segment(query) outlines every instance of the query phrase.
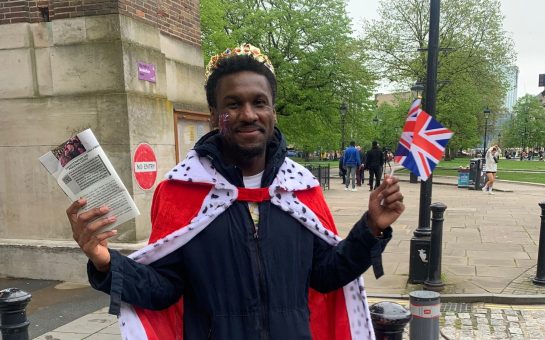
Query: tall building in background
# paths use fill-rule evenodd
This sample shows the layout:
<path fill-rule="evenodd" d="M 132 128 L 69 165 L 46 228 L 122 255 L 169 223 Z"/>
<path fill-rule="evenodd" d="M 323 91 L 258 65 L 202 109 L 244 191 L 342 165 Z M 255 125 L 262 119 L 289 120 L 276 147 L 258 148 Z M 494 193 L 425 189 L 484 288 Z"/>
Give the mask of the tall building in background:
<path fill-rule="evenodd" d="M 504 98 L 503 111 L 496 117 L 495 126 L 493 130 L 497 134 L 491 134 L 488 138 L 487 144 L 490 145 L 490 142 L 494 140 L 499 140 L 499 137 L 496 135 L 501 132 L 501 127 L 509 120 L 513 117 L 513 108 L 516 103 L 518 96 L 518 78 L 519 70 L 517 66 L 511 66 L 504 69 L 505 75 L 508 82 L 508 90 Z"/>
<path fill-rule="evenodd" d="M 509 88 L 504 100 L 504 107 L 507 113 L 513 113 L 513 108 L 517 100 L 518 92 L 518 78 L 519 70 L 517 66 L 511 66 L 506 69 L 506 77 L 508 81 Z"/>
<path fill-rule="evenodd" d="M 204 65 L 201 48 L 199 0 L 32 0 L 0 0 L 0 60 L 3 66 L 0 75 L 0 257 L 0 276 L 61 280 L 77 282 L 85 280 L 85 259 L 72 238 L 72 232 L 65 213 L 69 201 L 39 162 L 37 158 L 78 132 L 88 128 L 92 129 L 142 213 L 139 217 L 122 225 L 112 247 L 128 247 L 147 240 L 150 230 L 150 205 L 154 191 L 141 188 L 134 177 L 132 159 L 137 146 L 144 141 L 151 146 L 157 157 L 157 183 L 198 138 L 208 131 L 208 110 L 204 89 Z"/>

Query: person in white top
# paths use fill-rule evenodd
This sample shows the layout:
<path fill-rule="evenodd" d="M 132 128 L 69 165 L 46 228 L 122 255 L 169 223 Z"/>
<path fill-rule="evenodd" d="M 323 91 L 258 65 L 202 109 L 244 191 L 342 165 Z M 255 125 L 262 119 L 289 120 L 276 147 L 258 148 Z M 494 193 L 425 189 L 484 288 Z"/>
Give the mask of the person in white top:
<path fill-rule="evenodd" d="M 482 189 L 482 191 L 489 194 L 493 194 L 492 190 L 496 177 L 497 169 L 497 165 L 499 157 L 500 152 L 501 152 L 498 146 L 494 145 L 487 150 L 485 157 L 485 168 L 487 179 L 487 181 Z"/>

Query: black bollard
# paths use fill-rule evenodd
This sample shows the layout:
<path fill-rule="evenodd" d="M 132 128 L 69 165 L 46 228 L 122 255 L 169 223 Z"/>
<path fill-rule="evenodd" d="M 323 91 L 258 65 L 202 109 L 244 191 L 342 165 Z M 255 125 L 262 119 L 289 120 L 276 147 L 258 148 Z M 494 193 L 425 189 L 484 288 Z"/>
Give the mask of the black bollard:
<path fill-rule="evenodd" d="M 28 331 L 29 321 L 27 320 L 25 308 L 31 299 L 31 294 L 28 293 L 17 288 L 9 288 L 0 291 L 0 328 L 3 340 L 29 340 L 29 336 Z"/>
<path fill-rule="evenodd" d="M 375 334 L 376 340 L 399 340 L 403 339 L 403 333 L 405 325 L 411 320 L 411 312 L 402 306 L 396 303 L 385 301 L 371 305 L 370 309 L 371 317 Z"/>
<path fill-rule="evenodd" d="M 538 204 L 541 208 L 541 220 L 540 233 L 538 253 L 537 269 L 536 273 L 536 277 L 532 280 L 534 284 L 539 285 L 545 285 L 545 201 Z"/>
<path fill-rule="evenodd" d="M 444 289 L 444 285 L 441 279 L 441 269 L 442 247 L 443 222 L 444 220 L 443 215 L 447 207 L 444 203 L 435 203 L 430 206 L 432 213 L 431 243 L 430 246 L 430 255 L 428 271 L 428 279 L 424 281 L 424 287 L 426 290 L 437 291 L 441 291 Z"/>

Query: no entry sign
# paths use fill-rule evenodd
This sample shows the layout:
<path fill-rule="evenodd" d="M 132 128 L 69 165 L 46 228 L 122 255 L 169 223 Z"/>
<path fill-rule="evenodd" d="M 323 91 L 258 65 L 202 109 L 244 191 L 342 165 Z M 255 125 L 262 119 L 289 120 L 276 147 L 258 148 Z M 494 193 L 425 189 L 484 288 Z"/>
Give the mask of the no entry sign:
<path fill-rule="evenodd" d="M 152 148 L 149 144 L 145 143 L 140 143 L 137 147 L 134 154 L 133 161 L 133 173 L 136 180 L 139 186 L 144 190 L 148 190 L 152 188 L 155 182 L 157 175 L 157 162 L 155 154 Z"/>

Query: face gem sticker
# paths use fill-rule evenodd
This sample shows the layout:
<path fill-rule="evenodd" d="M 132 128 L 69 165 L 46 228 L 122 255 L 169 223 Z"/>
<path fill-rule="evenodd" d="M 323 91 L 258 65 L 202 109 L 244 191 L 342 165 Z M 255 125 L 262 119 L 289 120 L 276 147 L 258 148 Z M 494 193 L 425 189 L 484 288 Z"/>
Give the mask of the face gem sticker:
<path fill-rule="evenodd" d="M 220 114 L 219 120 L 220 134 L 224 135 L 227 134 L 227 133 L 229 129 L 229 113 L 227 112 Z"/>

